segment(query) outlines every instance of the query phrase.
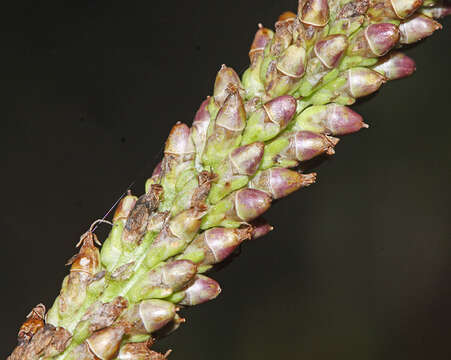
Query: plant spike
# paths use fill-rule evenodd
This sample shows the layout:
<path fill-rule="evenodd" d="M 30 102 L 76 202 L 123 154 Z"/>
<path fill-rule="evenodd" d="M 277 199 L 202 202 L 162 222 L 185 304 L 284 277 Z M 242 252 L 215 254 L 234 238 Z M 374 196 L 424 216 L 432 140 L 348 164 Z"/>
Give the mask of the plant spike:
<path fill-rule="evenodd" d="M 8 360 L 165 360 L 170 352 L 160 354 L 150 349 L 154 342 L 178 329 L 186 320 L 177 313 L 185 308 L 217 298 L 222 289 L 215 280 L 202 274 L 232 258 L 244 241 L 259 238 L 274 229 L 261 216 L 277 200 L 316 182 L 316 173 L 305 174 L 293 169 L 316 157 L 333 155 L 340 137 L 368 127 L 359 114 L 347 107 L 360 98 L 374 93 L 387 81 L 409 76 L 416 70 L 414 61 L 394 48 L 419 41 L 442 27 L 434 19 L 450 14 L 449 2 L 438 0 L 299 0 L 297 13 L 286 12 L 279 16 L 274 31 L 259 25 L 249 52 L 250 65 L 241 78 L 232 68 L 222 65 L 216 77 L 212 94 L 201 103 L 191 127 L 180 122 L 174 125 L 165 144 L 164 156 L 146 183 L 144 194 L 138 198 L 129 192 L 120 202 L 112 219 L 112 230 L 99 251 L 95 244 L 99 242 L 91 229 L 80 237 L 80 251 L 68 263 L 71 268 L 53 305 L 46 314 L 42 303 L 35 307 L 19 330 L 18 344 Z"/>

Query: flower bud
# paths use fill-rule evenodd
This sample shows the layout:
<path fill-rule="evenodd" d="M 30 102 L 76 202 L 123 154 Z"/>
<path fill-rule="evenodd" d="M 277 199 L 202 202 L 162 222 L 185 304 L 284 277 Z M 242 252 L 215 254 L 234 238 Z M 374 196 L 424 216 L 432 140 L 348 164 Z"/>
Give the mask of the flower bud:
<path fill-rule="evenodd" d="M 270 169 L 259 172 L 249 184 L 249 187 L 263 191 L 271 195 L 273 199 L 278 199 L 288 195 L 302 187 L 306 187 L 312 184 L 316 181 L 316 173 L 308 174 L 302 174 L 285 168 L 275 167 Z"/>
<path fill-rule="evenodd" d="M 205 276 L 201 275 L 196 275 L 194 282 L 190 285 L 184 290 L 185 294 L 184 299 L 179 303 L 182 305 L 187 305 L 191 306 L 200 304 L 214 299 L 220 294 L 221 290 L 220 285 L 214 280 Z"/>
<path fill-rule="evenodd" d="M 424 38 L 429 36 L 437 30 L 442 29 L 441 24 L 426 16 L 422 15 L 417 15 L 410 18 L 401 24 L 399 28 L 401 33 L 400 42 L 402 44 L 411 44 L 421 40 Z"/>
<path fill-rule="evenodd" d="M 400 79 L 411 75 L 416 69 L 416 65 L 413 59 L 404 54 L 400 52 L 393 52 L 388 55 L 380 60 L 372 69 L 376 71 L 386 77 L 387 79 L 392 80 Z"/>
<path fill-rule="evenodd" d="M 232 68 L 225 66 L 227 65 L 222 65 L 217 75 L 214 86 L 214 99 L 218 106 L 222 106 L 226 100 L 229 95 L 229 89 L 230 85 L 240 90 L 241 95 L 244 95 L 240 79 L 236 72 Z"/>
<path fill-rule="evenodd" d="M 302 23 L 306 25 L 311 25 L 317 27 L 324 27 L 328 23 L 329 19 L 329 6 L 327 0 L 299 0 L 299 11 L 298 16 Z"/>
<path fill-rule="evenodd" d="M 109 360 L 114 358 L 118 351 L 124 334 L 124 329 L 121 327 L 109 327 L 98 331 L 91 335 L 86 341 L 90 351 L 97 357 L 102 360 Z"/>
<path fill-rule="evenodd" d="M 310 131 L 330 135 L 343 135 L 352 133 L 364 128 L 368 127 L 368 125 L 364 123 L 362 117 L 356 112 L 345 106 L 332 103 L 331 104 L 314 106 L 309 107 L 296 117 L 295 124 L 292 129 L 296 131 Z"/>

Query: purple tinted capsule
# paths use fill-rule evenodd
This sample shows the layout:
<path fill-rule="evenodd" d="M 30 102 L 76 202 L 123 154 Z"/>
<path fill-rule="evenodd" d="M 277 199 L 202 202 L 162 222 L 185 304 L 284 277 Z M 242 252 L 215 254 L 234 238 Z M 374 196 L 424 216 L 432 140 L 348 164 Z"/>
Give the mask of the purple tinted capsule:
<path fill-rule="evenodd" d="M 180 303 L 180 305 L 186 305 L 191 306 L 200 304 L 214 299 L 220 294 L 221 290 L 220 285 L 214 280 L 205 276 L 201 275 L 197 275 L 193 283 L 188 286 L 185 290 L 185 295 L 184 299 Z"/>

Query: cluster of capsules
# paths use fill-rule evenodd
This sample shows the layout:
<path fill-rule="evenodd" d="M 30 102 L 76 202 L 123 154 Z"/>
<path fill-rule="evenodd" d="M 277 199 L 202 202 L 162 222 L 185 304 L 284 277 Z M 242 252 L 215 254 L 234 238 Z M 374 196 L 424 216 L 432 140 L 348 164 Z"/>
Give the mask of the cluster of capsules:
<path fill-rule="evenodd" d="M 450 14 L 450 8 L 446 3 L 428 0 L 300 0 L 297 14 L 289 12 L 282 14 L 275 25 L 275 31 L 259 26 L 250 50 L 250 66 L 240 78 L 232 68 L 223 65 L 216 77 L 213 94 L 202 103 L 191 127 L 179 122 L 173 128 L 166 142 L 163 158 L 147 181 L 145 194 L 138 198 L 130 193 L 122 199 L 113 218 L 113 228 L 100 250 L 96 246 L 97 238 L 90 230 L 79 240 L 80 252 L 69 261 L 71 269 L 54 304 L 46 315 L 44 306 L 40 304 L 31 312 L 19 333 L 19 343 L 9 360 L 74 359 L 160 360 L 168 357 L 150 349 L 154 341 L 176 330 L 185 320 L 177 313 L 183 308 L 215 299 L 221 291 L 219 283 L 204 274 L 234 253 L 243 241 L 259 238 L 273 229 L 261 216 L 273 202 L 315 182 L 317 174 L 300 172 L 299 166 L 316 157 L 333 155 L 339 137 L 367 127 L 361 116 L 348 107 L 359 98 L 376 92 L 384 82 L 411 75 L 416 68 L 413 60 L 395 49 L 427 37 L 442 26 L 433 19 Z"/>

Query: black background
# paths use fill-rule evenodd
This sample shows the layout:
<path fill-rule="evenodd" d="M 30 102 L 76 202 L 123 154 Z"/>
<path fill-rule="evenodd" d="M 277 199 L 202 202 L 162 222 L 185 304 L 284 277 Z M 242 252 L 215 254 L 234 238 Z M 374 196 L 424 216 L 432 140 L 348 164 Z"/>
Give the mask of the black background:
<path fill-rule="evenodd" d="M 321 166 L 317 184 L 277 203 L 266 215 L 277 229 L 268 236 L 243 247 L 243 254 L 226 269 L 213 275 L 223 286 L 221 297 L 210 303 L 184 311 L 188 321 L 180 330 L 157 346 L 161 349 L 174 348 L 172 359 L 412 359 L 451 358 L 450 340 L 451 328 L 450 155 L 451 21 L 444 20 L 445 29 L 406 52 L 417 61 L 417 72 L 411 78 L 385 85 L 380 93 L 354 106 L 372 128 L 341 140 L 335 158 Z M 0 357 L 4 358 L 14 346 L 17 330 L 29 310 L 40 301 L 50 306 L 67 271 L 63 264 L 75 252 L 74 245 L 93 220 L 102 216 L 130 182 L 137 178 L 135 193 L 143 193 L 143 183 L 160 156 L 166 135 L 175 121 L 191 122 L 198 105 L 211 91 L 216 72 L 223 62 L 242 73 L 248 63 L 247 52 L 258 22 L 270 27 L 280 12 L 297 8 L 294 0 L 268 1 L 247 0 L 179 2 L 74 1 L 24 1 L 1 11 L 0 103 L 1 135 L 1 294 L 2 316 Z M 103 238 L 109 226 L 102 225 L 97 234 Z"/>

